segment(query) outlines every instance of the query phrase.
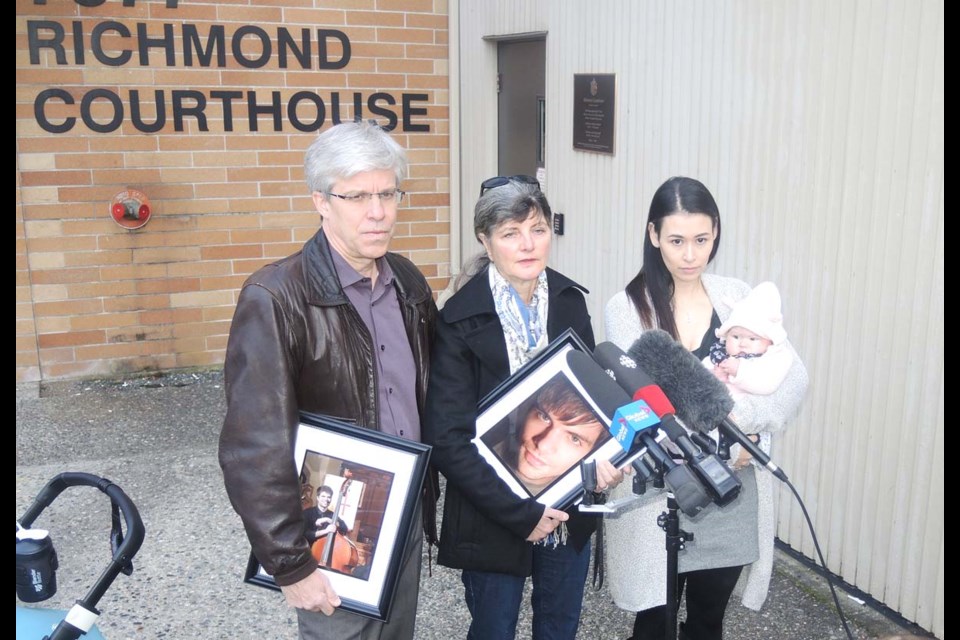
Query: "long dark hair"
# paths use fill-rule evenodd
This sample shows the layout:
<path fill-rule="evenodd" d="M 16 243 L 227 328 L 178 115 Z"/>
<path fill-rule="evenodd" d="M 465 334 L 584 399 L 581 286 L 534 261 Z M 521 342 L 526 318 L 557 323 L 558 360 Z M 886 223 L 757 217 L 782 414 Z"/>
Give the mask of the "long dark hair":
<path fill-rule="evenodd" d="M 652 199 L 643 236 L 643 263 L 639 272 L 626 286 L 626 294 L 637 310 L 644 328 L 661 328 L 675 338 L 679 338 L 671 303 L 675 291 L 672 277 L 664 262 L 659 248 L 655 247 L 651 241 L 648 229 L 651 222 L 659 235 L 664 217 L 678 213 L 705 214 L 712 219 L 715 232 L 714 242 L 708 261 L 712 262 L 719 248 L 721 225 L 719 210 L 711 192 L 700 181 L 687 177 L 677 176 L 669 179 L 658 188 Z"/>

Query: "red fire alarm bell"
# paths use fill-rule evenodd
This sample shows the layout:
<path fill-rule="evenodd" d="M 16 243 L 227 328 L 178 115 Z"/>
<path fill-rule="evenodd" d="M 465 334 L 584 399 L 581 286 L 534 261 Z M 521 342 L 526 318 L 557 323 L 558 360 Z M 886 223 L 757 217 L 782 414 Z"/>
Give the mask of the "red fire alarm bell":
<path fill-rule="evenodd" d="M 145 193 L 138 190 L 128 189 L 117 194 L 113 197 L 110 207 L 110 214 L 113 220 L 122 227 L 129 229 L 137 229 L 144 226 L 149 220 L 152 212 L 149 200 Z"/>

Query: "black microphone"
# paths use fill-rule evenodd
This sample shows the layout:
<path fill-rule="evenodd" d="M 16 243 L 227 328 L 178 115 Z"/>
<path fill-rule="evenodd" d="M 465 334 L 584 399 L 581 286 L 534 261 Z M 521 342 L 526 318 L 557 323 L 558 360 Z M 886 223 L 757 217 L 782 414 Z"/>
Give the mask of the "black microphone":
<path fill-rule="evenodd" d="M 738 443 L 780 480 L 787 482 L 787 475 L 770 460 L 769 456 L 728 417 L 734 406 L 734 402 L 724 385 L 709 372 L 695 356 L 678 343 L 666 332 L 659 330 L 645 331 L 627 352 L 661 387 L 677 408 L 677 415 L 694 430 L 704 432 L 712 430 L 716 426 L 725 435 Z"/>
<path fill-rule="evenodd" d="M 733 501 L 738 495 L 742 486 L 740 481 L 720 458 L 713 454 L 706 454 L 690 438 L 681 420 L 675 416 L 676 410 L 664 392 L 634 359 L 610 342 L 598 344 L 594 352 L 595 360 L 636 400 L 643 400 L 661 420 L 660 427 L 679 448 L 703 485 L 710 493 L 717 504 L 723 506 Z"/>
<path fill-rule="evenodd" d="M 695 516 L 713 501 L 692 471 L 685 465 L 678 465 L 662 447 L 659 442 L 666 438 L 664 433 L 658 438 L 653 435 L 659 431 L 644 424 L 633 423 L 629 426 L 637 431 L 636 440 L 656 462 L 658 472 L 662 473 L 665 483 L 673 494 L 681 511 L 690 516 Z M 630 397 L 588 354 L 572 349 L 567 355 L 567 363 L 571 371 L 598 406 L 607 416 L 613 418 L 618 409 L 631 403 Z M 616 437 L 619 425 L 612 422 L 610 426 L 611 433 Z M 631 416 L 627 414 L 624 419 L 632 422 Z"/>

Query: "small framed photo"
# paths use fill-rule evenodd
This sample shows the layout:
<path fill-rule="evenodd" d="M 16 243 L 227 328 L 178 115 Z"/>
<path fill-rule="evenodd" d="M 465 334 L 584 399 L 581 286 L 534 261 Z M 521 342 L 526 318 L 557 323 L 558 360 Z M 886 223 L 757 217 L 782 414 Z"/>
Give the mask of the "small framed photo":
<path fill-rule="evenodd" d="M 496 471 L 500 478 L 520 497 L 532 497 L 544 505 L 564 509 L 577 502 L 582 493 L 581 461 L 605 459 L 617 464 L 628 455 L 611 436 L 609 428 L 613 416 L 606 414 L 591 396 L 590 383 L 578 377 L 568 363 L 568 354 L 573 351 L 589 354 L 589 349 L 571 329 L 556 339 L 543 351 L 481 401 L 476 426 L 477 435 L 473 441 L 484 458 Z"/>
<path fill-rule="evenodd" d="M 399 576 L 402 554 L 417 519 L 418 497 L 427 472 L 430 446 L 362 428 L 327 417 L 301 412 L 294 457 L 301 481 L 301 496 L 305 533 L 314 556 L 342 601 L 341 609 L 387 622 Z M 274 589 L 279 588 L 251 552 L 245 577 L 246 582 Z"/>

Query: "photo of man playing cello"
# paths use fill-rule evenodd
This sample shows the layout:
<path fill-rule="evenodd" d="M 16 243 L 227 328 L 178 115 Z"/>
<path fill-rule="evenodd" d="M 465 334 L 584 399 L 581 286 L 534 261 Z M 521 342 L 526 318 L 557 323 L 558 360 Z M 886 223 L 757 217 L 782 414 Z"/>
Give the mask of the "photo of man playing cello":
<path fill-rule="evenodd" d="M 301 473 L 304 534 L 311 546 L 312 554 L 319 564 L 327 569 L 365 580 L 373 559 L 393 474 L 356 463 L 307 451 Z"/>

